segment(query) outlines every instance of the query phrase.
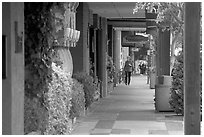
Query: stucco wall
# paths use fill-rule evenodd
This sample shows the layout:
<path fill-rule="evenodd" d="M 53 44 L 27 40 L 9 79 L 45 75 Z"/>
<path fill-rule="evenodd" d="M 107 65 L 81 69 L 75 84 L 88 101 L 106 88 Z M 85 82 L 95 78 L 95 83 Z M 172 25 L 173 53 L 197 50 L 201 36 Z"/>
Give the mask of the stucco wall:
<path fill-rule="evenodd" d="M 8 71 L 8 75 L 7 79 L 2 81 L 2 112 L 3 110 L 2 117 L 2 128 L 3 134 L 24 134 L 24 46 L 22 46 L 22 51 L 15 53 L 15 46 L 16 44 L 14 22 L 17 21 L 18 23 L 18 35 L 20 35 L 20 33 L 24 31 L 24 3 L 3 3 L 3 22 L 2 30 L 3 34 L 7 35 L 8 37 L 7 54 L 8 59 L 7 62 L 8 66 L 7 71 Z M 23 42 L 22 45 L 24 45 Z"/>
<path fill-rule="evenodd" d="M 6 72 L 7 70 L 7 75 L 6 79 L 3 79 L 2 82 L 2 134 L 11 134 L 11 42 L 10 38 L 11 40 L 10 34 L 11 36 L 11 30 L 10 25 L 11 27 L 10 20 L 10 4 L 8 3 L 2 3 L 2 35 L 6 35 L 7 37 L 7 50 L 6 55 L 7 53 L 7 62 L 6 60 L 7 67 Z M 3 50 L 2 52 L 4 52 Z"/>

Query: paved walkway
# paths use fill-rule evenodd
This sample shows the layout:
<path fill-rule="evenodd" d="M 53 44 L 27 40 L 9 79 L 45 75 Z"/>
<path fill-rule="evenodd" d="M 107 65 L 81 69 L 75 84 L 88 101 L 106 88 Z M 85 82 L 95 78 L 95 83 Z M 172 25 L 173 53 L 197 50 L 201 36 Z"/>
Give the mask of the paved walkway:
<path fill-rule="evenodd" d="M 111 94 L 107 97 L 102 99 L 94 104 L 94 108 L 92 112 L 91 112 L 86 116 L 82 118 L 78 121 L 76 126 L 72 133 L 74 135 L 116 135 L 120 134 L 127 135 L 147 135 L 151 134 L 174 135 L 183 135 L 183 116 L 177 116 L 172 112 L 155 112 L 153 99 L 154 93 L 154 89 L 149 89 L 149 85 L 146 82 L 146 76 L 133 76 L 132 78 L 131 85 L 127 86 L 123 84 L 117 86 Z"/>

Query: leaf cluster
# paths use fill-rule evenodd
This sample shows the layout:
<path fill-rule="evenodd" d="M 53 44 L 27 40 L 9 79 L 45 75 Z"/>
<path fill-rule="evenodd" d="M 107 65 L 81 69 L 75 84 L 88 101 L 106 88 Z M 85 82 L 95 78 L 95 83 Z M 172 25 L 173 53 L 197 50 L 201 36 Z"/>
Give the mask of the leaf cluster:
<path fill-rule="evenodd" d="M 183 53 L 181 52 L 176 58 L 176 62 L 172 71 L 173 80 L 172 83 L 171 94 L 169 102 L 172 109 L 178 114 L 179 114 L 183 115 L 184 113 L 184 90 L 183 73 L 184 73 L 183 66 L 184 65 L 183 62 Z"/>
<path fill-rule="evenodd" d="M 85 99 L 84 88 L 83 90 L 84 86 L 75 79 L 73 77 L 72 90 L 72 101 L 71 99 L 72 104 L 70 112 L 70 118 L 73 119 L 74 117 L 78 117 L 83 116 L 83 115 L 85 108 Z"/>
<path fill-rule="evenodd" d="M 158 28 L 162 28 L 163 30 L 168 29 L 172 30 L 173 31 L 181 31 L 179 30 L 183 29 L 184 19 L 184 3 L 180 2 L 136 2 L 135 8 L 133 9 L 133 13 L 135 13 L 142 9 L 143 10 L 147 10 L 145 11 L 157 14 L 157 18 L 156 20 Z"/>
<path fill-rule="evenodd" d="M 43 133 L 49 135 L 69 134 L 71 131 L 71 121 L 69 117 L 70 115 L 71 104 L 72 92 L 72 80 L 69 74 L 64 71 L 59 67 L 57 67 L 55 63 L 52 63 L 52 71 L 53 69 L 52 76 L 52 80 L 48 85 L 48 89 L 49 89 L 47 93 L 45 93 L 45 106 L 48 112 L 48 123 L 46 126 L 46 131 Z"/>
<path fill-rule="evenodd" d="M 85 108 L 87 108 L 94 102 L 96 94 L 98 94 L 98 92 L 97 92 L 99 87 L 98 86 L 98 81 L 95 81 L 93 77 L 88 74 L 84 72 L 79 72 L 74 74 L 73 73 L 73 78 L 77 79 L 78 81 L 84 85 L 85 101 Z"/>
<path fill-rule="evenodd" d="M 108 82 L 113 82 L 114 76 L 116 72 L 115 71 L 115 66 L 113 62 L 113 58 L 108 55 L 107 56 L 107 68 L 108 78 Z"/>
<path fill-rule="evenodd" d="M 41 105 L 38 99 L 39 98 L 32 98 L 32 99 L 25 96 L 24 101 L 24 134 L 26 134 L 30 133 L 34 131 L 39 131 L 40 133 L 44 133 L 46 128 L 47 120 L 47 111 L 44 106 Z"/>
<path fill-rule="evenodd" d="M 47 83 L 51 78 L 51 68 L 50 70 L 52 60 L 51 56 L 53 52 L 52 46 L 48 44 L 48 38 L 51 34 L 52 28 L 50 22 L 50 9 L 53 5 L 54 4 L 50 2 L 46 3 L 33 3 L 27 2 L 23 5 L 25 5 L 25 9 L 24 13 L 25 17 L 25 67 L 26 76 L 25 74 L 25 95 L 31 98 L 34 97 L 41 98 L 42 104 L 43 102 L 43 93 L 47 91 Z"/>

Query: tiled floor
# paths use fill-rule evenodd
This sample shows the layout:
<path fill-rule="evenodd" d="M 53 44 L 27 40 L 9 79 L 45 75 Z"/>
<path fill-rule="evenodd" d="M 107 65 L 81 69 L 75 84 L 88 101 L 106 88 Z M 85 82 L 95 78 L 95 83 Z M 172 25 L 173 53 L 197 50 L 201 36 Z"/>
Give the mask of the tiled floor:
<path fill-rule="evenodd" d="M 154 104 L 153 99 L 154 93 L 154 89 L 149 89 L 149 85 L 146 82 L 146 76 L 133 76 L 130 86 L 122 85 L 118 85 L 112 93 L 108 96 L 95 103 L 93 111 L 86 116 L 77 121 L 77 125 L 73 131 L 72 135 L 128 135 L 152 135 L 150 134 L 157 135 L 183 135 L 183 116 L 177 116 L 172 112 L 155 112 Z"/>

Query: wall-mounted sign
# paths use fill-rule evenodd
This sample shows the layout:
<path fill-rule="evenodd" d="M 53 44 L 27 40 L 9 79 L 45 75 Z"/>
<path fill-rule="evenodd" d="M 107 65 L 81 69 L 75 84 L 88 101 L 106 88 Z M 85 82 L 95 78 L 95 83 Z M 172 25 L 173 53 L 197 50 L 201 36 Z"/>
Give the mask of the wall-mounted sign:
<path fill-rule="evenodd" d="M 133 43 L 144 42 L 148 40 L 148 37 L 145 37 L 141 35 L 127 35 L 125 36 L 124 36 L 122 40 L 123 40 L 123 43 Z"/>
<path fill-rule="evenodd" d="M 148 37 L 147 36 L 139 35 L 133 35 L 136 33 L 133 31 L 122 31 L 121 40 L 122 46 L 125 47 L 142 47 L 144 43 L 145 44 L 148 40 Z"/>

